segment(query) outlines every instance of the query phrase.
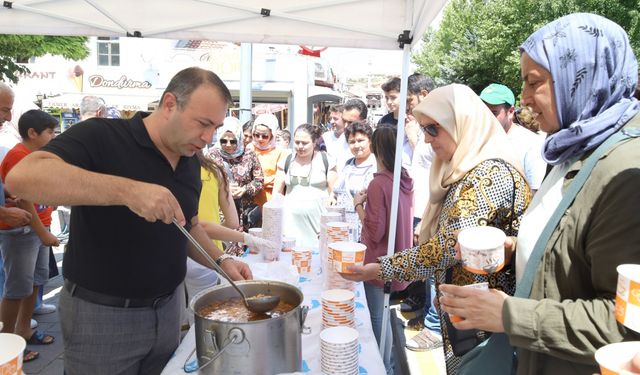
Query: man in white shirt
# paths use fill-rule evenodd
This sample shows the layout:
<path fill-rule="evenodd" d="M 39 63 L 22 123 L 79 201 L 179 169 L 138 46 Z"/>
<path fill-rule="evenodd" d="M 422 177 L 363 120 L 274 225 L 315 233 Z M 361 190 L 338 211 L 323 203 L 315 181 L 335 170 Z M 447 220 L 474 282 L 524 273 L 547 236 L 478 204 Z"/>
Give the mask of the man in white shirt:
<path fill-rule="evenodd" d="M 525 174 L 525 178 L 534 192 L 539 188 L 546 173 L 546 164 L 542 158 L 542 149 L 544 141 L 543 137 L 530 131 L 514 122 L 515 107 L 514 109 L 515 99 L 513 92 L 507 87 L 501 84 L 493 83 L 482 90 L 480 97 L 498 120 L 502 126 L 514 148 L 520 158 Z"/>
<path fill-rule="evenodd" d="M 342 117 L 343 115 L 344 106 L 335 104 L 330 107 L 330 116 L 329 121 L 332 129 L 324 133 L 322 137 L 324 141 L 328 155 L 336 160 L 337 171 L 340 173 L 349 159 L 353 156 L 350 151 L 348 143 L 344 135 L 345 124 Z"/>

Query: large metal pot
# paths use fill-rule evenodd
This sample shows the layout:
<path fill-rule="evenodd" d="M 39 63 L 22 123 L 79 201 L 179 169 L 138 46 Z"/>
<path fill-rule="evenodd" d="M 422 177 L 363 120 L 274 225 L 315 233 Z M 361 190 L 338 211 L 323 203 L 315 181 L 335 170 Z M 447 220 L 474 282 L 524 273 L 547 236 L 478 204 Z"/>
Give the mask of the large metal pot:
<path fill-rule="evenodd" d="M 223 322 L 207 319 L 199 315 L 198 311 L 203 307 L 213 303 L 239 297 L 238 293 L 229 285 L 223 285 L 202 291 L 191 299 L 190 306 L 195 315 L 196 350 L 201 374 L 235 374 L 268 375 L 300 371 L 302 363 L 301 346 L 301 335 L 307 308 L 301 306 L 303 295 L 299 289 L 289 284 L 276 281 L 245 281 L 236 283 L 246 295 L 251 296 L 260 293 L 280 296 L 281 300 L 295 306 L 292 310 L 278 317 L 264 320 L 242 323 Z"/>

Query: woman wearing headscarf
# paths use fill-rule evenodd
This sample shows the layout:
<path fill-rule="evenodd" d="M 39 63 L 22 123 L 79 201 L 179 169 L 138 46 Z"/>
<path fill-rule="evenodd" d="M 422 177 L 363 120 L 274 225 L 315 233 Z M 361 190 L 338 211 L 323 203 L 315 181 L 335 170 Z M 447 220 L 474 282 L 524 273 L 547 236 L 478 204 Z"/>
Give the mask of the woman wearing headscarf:
<path fill-rule="evenodd" d="M 423 132 L 425 142 L 431 144 L 435 154 L 430 171 L 430 192 L 429 201 L 424 213 L 419 238 L 419 246 L 405 250 L 390 257 L 379 257 L 377 262 L 354 268 L 355 274 L 342 276 L 354 280 L 371 280 L 375 279 L 413 281 L 435 276 L 436 284 L 442 284 L 450 275 L 452 284 L 463 285 L 489 281 L 490 285 L 511 294 L 515 284 L 513 276 L 504 269 L 488 277 L 466 271 L 455 257 L 456 232 L 465 228 L 487 225 L 499 228 L 509 235 L 517 234 L 520 218 L 531 198 L 531 192 L 524 179 L 519 162 L 505 134 L 497 120 L 476 94 L 467 86 L 454 84 L 435 89 L 412 111 Z M 448 371 L 454 372 L 458 361 L 449 344 L 446 326 L 442 325 Z M 432 342 L 437 339 L 430 332 L 423 331 L 424 340 Z"/>
<path fill-rule="evenodd" d="M 317 246 L 317 241 L 320 230 L 320 218 L 337 177 L 335 161 L 327 156 L 325 152 L 319 150 L 317 141 L 323 135 L 320 126 L 308 124 L 301 124 L 294 132 L 294 153 L 287 156 L 278 166 L 277 176 L 273 191 L 278 193 L 285 194 L 284 208 L 283 229 L 285 235 L 296 239 L 297 244 L 303 246 Z"/>
<path fill-rule="evenodd" d="M 255 153 L 250 150 L 245 150 L 243 140 L 243 127 L 235 117 L 227 117 L 217 132 L 217 140 L 209 155 L 217 165 L 222 165 L 230 182 L 229 186 L 243 230 L 247 231 L 250 227 L 258 225 L 260 220 L 259 209 L 253 201 L 255 197 L 263 188 L 263 178 L 261 166 Z"/>
<path fill-rule="evenodd" d="M 542 130 L 548 134 L 543 151 L 545 161 L 553 166 L 523 218 L 517 240 L 513 245 L 516 250 L 516 276 L 520 293 L 524 270 L 528 262 L 541 261 L 532 271 L 533 281 L 528 297 L 512 297 L 495 290 L 474 292 L 449 285 L 440 286 L 442 291 L 457 296 L 453 298 L 442 297 L 440 301 L 444 310 L 467 318 L 456 326 L 461 329 L 477 328 L 494 332 L 504 332 L 517 351 L 517 374 L 590 374 L 599 372 L 594 357 L 595 350 L 604 345 L 625 340 L 640 340 L 640 335 L 615 322 L 616 266 L 625 263 L 640 263 L 640 193 L 640 140 L 632 138 L 619 142 L 603 154 L 546 242 L 542 244 L 541 258 L 530 258 L 538 238 L 589 155 L 610 136 L 619 132 L 630 134 L 640 127 L 639 104 L 632 96 L 636 87 L 638 65 L 625 32 L 620 26 L 602 17 L 590 14 L 572 14 L 549 23 L 531 35 L 521 46 L 521 72 L 524 83 L 521 103 L 531 107 Z"/>
<path fill-rule="evenodd" d="M 276 147 L 276 133 L 279 128 L 277 116 L 270 114 L 262 114 L 255 118 L 252 136 L 252 145 L 261 165 L 264 177 L 263 188 L 255 197 L 255 203 L 260 206 L 270 200 L 276 176 L 277 168 L 278 164 L 287 156 L 288 152 L 280 148 Z"/>

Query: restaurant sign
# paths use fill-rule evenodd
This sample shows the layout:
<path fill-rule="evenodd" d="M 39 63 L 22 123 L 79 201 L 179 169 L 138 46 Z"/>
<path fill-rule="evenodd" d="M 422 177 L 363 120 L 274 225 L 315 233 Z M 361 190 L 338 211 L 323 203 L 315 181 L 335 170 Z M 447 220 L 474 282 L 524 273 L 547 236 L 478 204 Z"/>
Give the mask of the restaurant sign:
<path fill-rule="evenodd" d="M 153 85 L 148 81 L 138 81 L 130 79 L 126 75 L 122 75 L 119 79 L 113 80 L 107 79 L 101 75 L 91 75 L 89 78 L 89 82 L 91 87 L 100 87 L 109 88 L 126 89 L 133 88 L 146 89 L 150 89 Z"/>

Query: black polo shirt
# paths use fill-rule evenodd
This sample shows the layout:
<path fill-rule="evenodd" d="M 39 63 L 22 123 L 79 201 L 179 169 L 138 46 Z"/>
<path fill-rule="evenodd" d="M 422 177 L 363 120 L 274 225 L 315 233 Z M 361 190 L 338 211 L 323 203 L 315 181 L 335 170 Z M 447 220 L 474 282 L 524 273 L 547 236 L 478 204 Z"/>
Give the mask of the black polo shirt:
<path fill-rule="evenodd" d="M 172 224 L 168 225 L 161 222 L 150 223 L 124 206 L 76 206 L 72 208 L 69 240 L 64 258 L 63 276 L 87 289 L 100 293 L 128 298 L 152 298 L 172 292 L 184 279 L 186 271 L 186 237 Z M 188 222 L 197 212 L 201 186 L 199 162 L 196 157 L 181 157 L 175 171 L 153 143 L 142 121 L 148 114 L 139 112 L 131 120 L 92 119 L 76 124 L 41 149 L 53 153 L 69 163 L 87 170 L 166 186 L 177 199 Z M 75 186 L 67 186 L 72 191 Z"/>

